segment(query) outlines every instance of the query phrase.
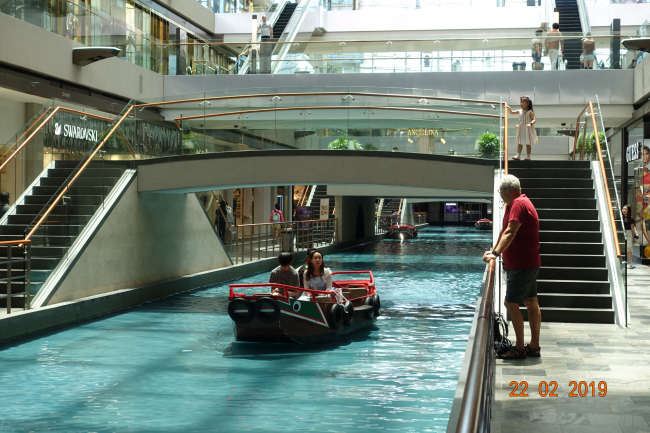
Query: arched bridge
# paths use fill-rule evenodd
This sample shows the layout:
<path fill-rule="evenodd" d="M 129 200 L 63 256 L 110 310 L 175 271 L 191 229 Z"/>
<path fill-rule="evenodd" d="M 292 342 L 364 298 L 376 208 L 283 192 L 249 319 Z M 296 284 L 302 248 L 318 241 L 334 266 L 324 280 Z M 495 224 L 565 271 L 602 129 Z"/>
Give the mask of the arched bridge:
<path fill-rule="evenodd" d="M 199 154 L 157 158 L 137 161 L 138 171 L 137 179 L 139 192 L 183 193 L 233 188 L 284 185 L 299 185 L 310 184 L 395 186 L 483 193 L 493 193 L 494 168 L 499 165 L 497 160 L 454 156 L 375 151 L 323 150 L 276 150 L 272 151 L 246 151 Z"/>

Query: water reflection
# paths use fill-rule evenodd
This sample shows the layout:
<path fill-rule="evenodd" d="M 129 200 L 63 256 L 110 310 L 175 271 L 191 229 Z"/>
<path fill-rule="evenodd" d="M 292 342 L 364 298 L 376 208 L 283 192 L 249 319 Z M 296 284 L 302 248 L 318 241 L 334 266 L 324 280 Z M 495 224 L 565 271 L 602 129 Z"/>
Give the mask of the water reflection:
<path fill-rule="evenodd" d="M 333 270 L 373 270 L 382 299 L 382 314 L 373 327 L 323 345 L 234 343 L 231 323 L 226 311 L 227 283 L 164 299 L 124 312 L 13 345 L 0 352 L 0 399 L 0 431 L 67 431 L 299 431 L 312 430 L 338 432 L 378 430 L 404 432 L 445 431 L 484 267 L 480 256 L 490 243 L 490 235 L 469 229 L 424 229 L 417 240 L 400 242 L 386 241 L 362 246 L 325 258 Z M 240 279 L 241 283 L 265 281 L 266 274 Z"/>

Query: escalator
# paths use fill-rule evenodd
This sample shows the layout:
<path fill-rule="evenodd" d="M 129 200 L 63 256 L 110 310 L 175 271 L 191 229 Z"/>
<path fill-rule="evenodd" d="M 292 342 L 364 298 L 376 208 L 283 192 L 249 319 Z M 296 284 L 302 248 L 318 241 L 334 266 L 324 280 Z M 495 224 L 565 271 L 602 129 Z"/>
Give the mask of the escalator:
<path fill-rule="evenodd" d="M 556 6 L 559 11 L 560 21 L 559 19 L 560 29 L 564 36 L 575 35 L 582 35 L 583 31 L 578 7 L 577 0 L 556 0 Z M 578 38 L 571 39 L 564 39 L 565 46 L 564 53 L 564 60 L 567 60 L 566 69 L 581 69 L 580 56 L 582 52 L 582 41 Z"/>
<path fill-rule="evenodd" d="M 297 6 L 297 3 L 287 3 L 284 8 L 277 21 L 273 27 L 273 34 L 275 39 L 279 39 L 284 32 Z"/>

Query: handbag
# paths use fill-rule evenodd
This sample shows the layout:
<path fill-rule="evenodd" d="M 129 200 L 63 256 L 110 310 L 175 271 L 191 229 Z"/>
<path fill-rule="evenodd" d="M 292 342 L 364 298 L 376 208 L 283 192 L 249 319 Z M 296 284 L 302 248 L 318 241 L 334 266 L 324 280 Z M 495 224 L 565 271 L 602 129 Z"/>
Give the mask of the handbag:
<path fill-rule="evenodd" d="M 544 68 L 544 64 L 540 62 L 533 62 L 532 69 L 535 70 L 543 70 Z"/>

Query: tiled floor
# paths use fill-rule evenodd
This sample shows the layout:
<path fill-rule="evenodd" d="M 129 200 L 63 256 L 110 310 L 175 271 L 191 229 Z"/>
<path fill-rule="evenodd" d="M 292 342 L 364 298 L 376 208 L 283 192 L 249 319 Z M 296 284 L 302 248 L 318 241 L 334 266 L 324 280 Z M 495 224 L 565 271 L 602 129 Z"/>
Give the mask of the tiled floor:
<path fill-rule="evenodd" d="M 627 329 L 616 325 L 542 323 L 541 335 L 542 357 L 516 361 L 496 361 L 495 394 L 492 406 L 492 433 L 515 433 L 617 433 L 650 432 L 650 267 L 637 265 L 636 269 L 628 270 L 628 288 L 631 323 Z M 591 383 L 595 384 L 595 397 L 590 387 L 586 397 L 568 397 L 572 389 L 571 381 Z M 556 397 L 541 397 L 539 387 L 541 381 L 558 383 Z M 514 388 L 513 382 L 528 382 L 527 397 L 511 397 L 510 393 Z M 598 388 L 599 382 L 606 382 L 607 394 L 600 398 Z M 529 328 L 526 322 L 526 337 L 528 342 Z M 517 395 L 524 389 L 519 385 Z M 509 337 L 515 337 L 512 329 Z"/>

